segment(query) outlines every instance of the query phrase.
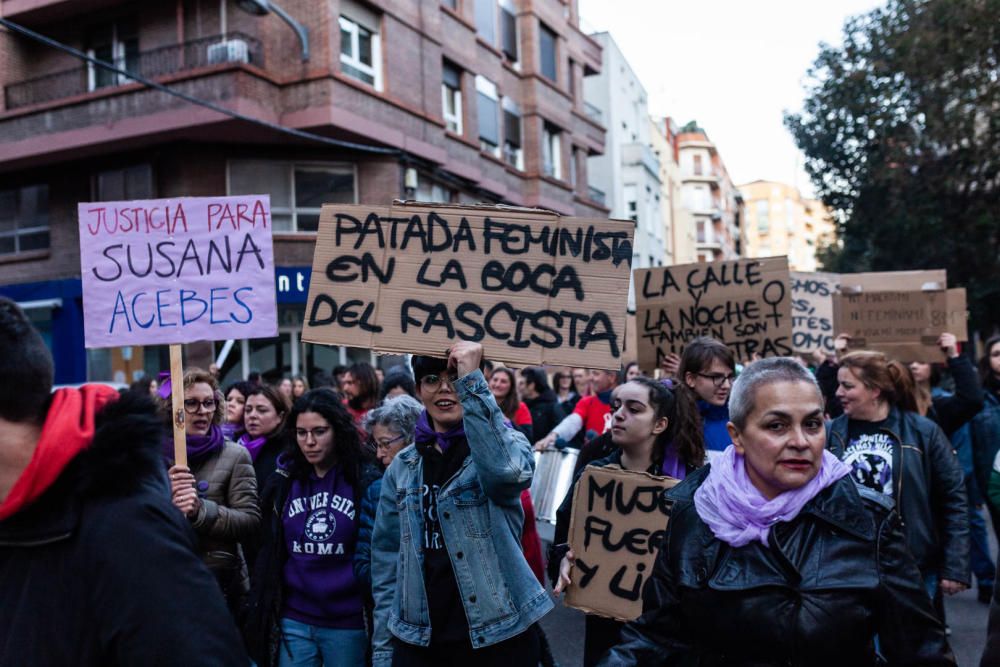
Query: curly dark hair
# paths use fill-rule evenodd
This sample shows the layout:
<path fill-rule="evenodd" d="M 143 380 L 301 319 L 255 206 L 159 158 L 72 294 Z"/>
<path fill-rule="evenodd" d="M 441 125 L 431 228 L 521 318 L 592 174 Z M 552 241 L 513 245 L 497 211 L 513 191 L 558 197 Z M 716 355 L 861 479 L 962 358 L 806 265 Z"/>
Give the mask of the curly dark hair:
<path fill-rule="evenodd" d="M 648 389 L 650 404 L 654 409 L 656 419 L 665 417 L 668 421 L 667 429 L 658 436 L 653 448 L 652 460 L 656 471 L 661 469 L 666 448 L 673 443 L 682 461 L 688 466 L 696 468 L 703 465 L 705 458 L 704 436 L 698 409 L 689 392 L 675 392 L 661 382 L 641 375 L 628 382 L 640 385 Z"/>
<path fill-rule="evenodd" d="M 295 434 L 298 415 L 308 412 L 316 413 L 326 420 L 333 430 L 333 449 L 329 457 L 338 464 L 350 486 L 356 487 L 360 479 L 362 466 L 365 461 L 362 451 L 360 437 L 350 413 L 346 409 L 335 392 L 326 388 L 311 390 L 295 401 L 287 418 L 285 457 L 291 462 L 290 475 L 296 479 L 304 479 L 313 471 L 313 466 L 306 459 L 298 445 Z"/>
<path fill-rule="evenodd" d="M 355 396 L 349 399 L 349 405 L 356 410 L 366 410 L 374 407 L 378 400 L 379 382 L 373 366 L 366 362 L 357 362 L 349 367 L 347 371 L 351 374 L 355 382 L 357 392 Z"/>
<path fill-rule="evenodd" d="M 1000 383 L 991 368 L 990 359 L 991 351 L 995 345 L 1000 344 L 1000 335 L 996 335 L 989 338 L 984 345 L 984 355 L 979 359 L 978 366 L 981 380 L 983 385 L 993 391 L 1000 390 Z"/>

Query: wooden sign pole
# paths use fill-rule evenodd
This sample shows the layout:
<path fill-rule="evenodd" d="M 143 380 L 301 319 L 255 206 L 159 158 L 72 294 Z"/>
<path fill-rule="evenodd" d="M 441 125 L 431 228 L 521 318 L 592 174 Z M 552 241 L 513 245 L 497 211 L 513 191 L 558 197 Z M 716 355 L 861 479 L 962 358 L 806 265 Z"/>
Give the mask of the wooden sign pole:
<path fill-rule="evenodd" d="M 187 466 L 183 376 L 182 346 L 178 344 L 173 344 L 169 346 L 170 352 L 170 369 L 173 419 L 174 459 L 176 466 Z"/>

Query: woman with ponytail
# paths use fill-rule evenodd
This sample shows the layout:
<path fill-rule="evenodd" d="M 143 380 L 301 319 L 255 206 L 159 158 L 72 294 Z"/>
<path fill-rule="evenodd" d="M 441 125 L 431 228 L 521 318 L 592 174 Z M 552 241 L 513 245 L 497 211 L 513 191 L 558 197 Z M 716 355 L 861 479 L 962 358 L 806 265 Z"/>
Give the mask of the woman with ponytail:
<path fill-rule="evenodd" d="M 616 467 L 682 479 L 702 465 L 705 459 L 705 450 L 700 421 L 697 412 L 684 408 L 673 391 L 660 382 L 644 377 L 638 377 L 616 388 L 611 399 L 611 434 L 616 450 L 610 455 L 589 464 L 598 467 Z M 553 543 L 549 555 L 549 574 L 557 593 L 562 592 L 569 583 L 570 572 L 574 562 L 574 556 L 567 543 L 574 491 L 581 474 L 581 469 L 558 511 Z M 587 614 L 585 624 L 584 667 L 591 667 L 608 650 L 617 643 L 622 622 Z"/>
<path fill-rule="evenodd" d="M 932 421 L 919 415 L 915 382 L 908 367 L 877 352 L 859 351 L 844 356 L 839 367 L 837 396 L 845 413 L 828 424 L 827 448 L 848 466 L 855 483 L 892 497 L 903 521 L 906 540 L 919 567 L 929 594 L 933 597 L 938 585 L 945 594 L 958 593 L 969 585 L 969 535 L 964 477 L 953 448 L 941 428 Z"/>

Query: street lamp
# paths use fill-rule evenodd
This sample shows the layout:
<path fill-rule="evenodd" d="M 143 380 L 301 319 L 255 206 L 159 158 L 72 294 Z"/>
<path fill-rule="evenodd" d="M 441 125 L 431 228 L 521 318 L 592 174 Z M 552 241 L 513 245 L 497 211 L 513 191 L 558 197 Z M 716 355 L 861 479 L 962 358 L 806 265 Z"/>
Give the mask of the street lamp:
<path fill-rule="evenodd" d="M 256 16 L 264 16 L 273 11 L 276 15 L 288 24 L 296 33 L 300 41 L 302 50 L 302 61 L 306 63 L 309 59 L 309 45 L 308 34 L 306 28 L 298 22 L 279 6 L 269 0 L 236 0 L 236 5 L 244 11 Z"/>

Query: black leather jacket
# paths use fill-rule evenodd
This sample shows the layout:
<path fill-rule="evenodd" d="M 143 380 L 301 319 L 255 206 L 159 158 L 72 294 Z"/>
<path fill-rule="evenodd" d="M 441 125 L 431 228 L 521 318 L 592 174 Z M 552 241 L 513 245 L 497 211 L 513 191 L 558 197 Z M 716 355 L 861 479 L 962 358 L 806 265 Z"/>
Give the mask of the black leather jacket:
<path fill-rule="evenodd" d="M 939 426 L 930 420 L 914 413 L 901 411 L 892 407 L 885 428 L 900 445 L 893 451 L 893 498 L 899 510 L 907 543 L 921 571 L 926 574 L 936 573 L 942 578 L 969 584 L 969 530 L 964 475 L 953 448 Z M 827 448 L 842 460 L 848 440 L 848 417 L 844 415 L 827 424 Z"/>
<path fill-rule="evenodd" d="M 883 656 L 893 665 L 952 665 L 956 664 L 902 536 L 891 499 L 857 487 L 845 477 L 815 496 L 792 521 L 774 525 L 766 548 L 757 541 L 736 549 L 717 539 L 696 512 L 692 496 L 709 472 L 706 466 L 666 493 L 673 502 L 666 540 L 658 555 L 651 580 L 644 589 L 644 615 L 624 627 L 621 644 L 600 662 L 601 667 L 641 666 L 756 667 L 776 665 L 858 667 L 878 664 L 873 641 L 877 633 Z"/>

